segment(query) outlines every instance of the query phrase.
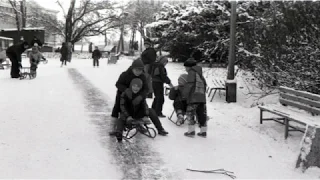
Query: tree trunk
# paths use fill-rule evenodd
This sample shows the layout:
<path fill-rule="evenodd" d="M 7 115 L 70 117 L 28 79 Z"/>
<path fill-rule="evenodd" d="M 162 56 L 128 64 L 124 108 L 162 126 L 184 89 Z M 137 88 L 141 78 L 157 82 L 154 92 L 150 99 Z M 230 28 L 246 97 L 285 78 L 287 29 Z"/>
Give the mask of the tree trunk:
<path fill-rule="evenodd" d="M 320 168 L 320 127 L 307 125 L 306 130 L 306 131 L 302 140 L 300 153 L 296 164 L 296 168 L 300 168 L 303 172 L 308 169 L 308 168 L 313 166 L 318 167 Z"/>
<path fill-rule="evenodd" d="M 21 17 L 22 28 L 25 28 L 26 26 L 26 4 L 25 0 L 21 0 L 23 1 L 20 1 L 20 5 Z"/>
<path fill-rule="evenodd" d="M 109 45 L 108 44 L 107 33 L 105 33 L 105 46 Z"/>
<path fill-rule="evenodd" d="M 140 28 L 140 38 L 141 36 L 140 41 L 140 49 L 141 53 L 143 50 L 142 47 L 143 46 L 142 42 L 143 44 L 142 39 L 144 39 L 145 36 L 143 23 L 141 21 Z"/>
<path fill-rule="evenodd" d="M 73 29 L 72 24 L 72 16 L 74 12 L 75 5 L 75 1 L 77 0 L 71 0 L 70 3 L 70 7 L 69 7 L 66 19 L 66 23 L 65 36 L 66 34 L 65 38 L 65 42 L 71 42 L 72 40 L 72 33 Z"/>

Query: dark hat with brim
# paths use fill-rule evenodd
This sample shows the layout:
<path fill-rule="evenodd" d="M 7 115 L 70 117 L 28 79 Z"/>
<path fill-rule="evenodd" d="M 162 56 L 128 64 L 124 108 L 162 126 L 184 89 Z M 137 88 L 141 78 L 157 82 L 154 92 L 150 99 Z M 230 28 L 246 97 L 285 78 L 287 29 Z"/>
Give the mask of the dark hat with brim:
<path fill-rule="evenodd" d="M 197 65 L 197 62 L 194 58 L 190 58 L 184 62 L 184 66 L 187 67 L 192 67 Z"/>

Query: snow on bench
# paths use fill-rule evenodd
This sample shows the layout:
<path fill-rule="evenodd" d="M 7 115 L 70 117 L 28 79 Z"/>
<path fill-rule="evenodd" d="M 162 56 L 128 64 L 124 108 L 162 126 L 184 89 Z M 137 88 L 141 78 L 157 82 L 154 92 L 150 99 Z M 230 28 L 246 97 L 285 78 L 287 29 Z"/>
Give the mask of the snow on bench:
<path fill-rule="evenodd" d="M 291 125 L 289 122 L 292 121 L 305 126 L 320 126 L 320 116 L 319 118 L 320 110 L 320 95 L 313 94 L 308 92 L 295 90 L 291 88 L 281 86 L 279 89 L 280 91 L 279 105 L 270 105 L 257 106 L 260 110 L 260 125 L 264 121 L 268 121 L 272 120 L 285 125 L 285 138 L 287 138 L 289 131 L 296 131 L 305 132 L 305 128 L 302 129 Z M 279 117 L 267 118 L 263 118 L 263 112 L 265 111 L 276 115 Z"/>

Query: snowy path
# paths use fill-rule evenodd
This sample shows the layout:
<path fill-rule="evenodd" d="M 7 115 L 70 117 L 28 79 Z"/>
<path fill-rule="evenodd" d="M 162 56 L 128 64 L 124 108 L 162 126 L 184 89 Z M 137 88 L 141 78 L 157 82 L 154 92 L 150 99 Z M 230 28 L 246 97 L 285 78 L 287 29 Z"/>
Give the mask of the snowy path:
<path fill-rule="evenodd" d="M 18 80 L 9 78 L 9 70 L 0 71 L 0 76 L 1 88 L 0 99 L 1 103 L 0 122 L 0 178 L 89 178 L 119 178 L 122 176 L 111 162 L 107 148 L 103 147 L 99 141 L 100 137 L 97 132 L 96 128 L 86 113 L 81 93 L 76 89 L 68 75 L 66 69 L 40 66 L 39 71 L 39 76 L 33 80 Z"/>
<path fill-rule="evenodd" d="M 163 125 L 170 133 L 167 137 L 157 136 L 155 140 L 139 135 L 131 141 L 120 144 L 106 134 L 110 129 L 109 115 L 116 95 L 115 83 L 120 73 L 129 67 L 131 60 L 121 60 L 115 65 L 107 65 L 105 61 L 101 61 L 101 68 L 92 68 L 92 60 L 75 60 L 67 67 L 59 68 L 59 62 L 55 59 L 44 65 L 40 65 L 38 78 L 31 80 L 14 80 L 9 78 L 9 71 L 0 71 L 1 90 L 0 95 L 1 107 L 0 118 L 0 178 L 94 178 L 117 179 L 231 179 L 225 175 L 190 172 L 185 168 L 208 170 L 223 168 L 235 172 L 237 178 L 252 178 L 256 179 L 267 178 L 305 179 L 318 178 L 319 171 L 304 174 L 294 169 L 294 164 L 302 134 L 293 134 L 286 142 L 283 138 L 283 127 L 270 123 L 260 126 L 258 120 L 258 109 L 243 108 L 238 104 L 225 104 L 222 97 L 217 96 L 214 102 L 208 104 L 210 118 L 207 138 L 187 138 L 183 136 L 187 126 L 177 127 L 166 119 L 161 119 Z M 168 71 L 175 84 L 178 75 L 185 71 L 177 64 L 168 64 Z M 163 112 L 169 116 L 172 111 L 172 101 L 166 100 Z"/>

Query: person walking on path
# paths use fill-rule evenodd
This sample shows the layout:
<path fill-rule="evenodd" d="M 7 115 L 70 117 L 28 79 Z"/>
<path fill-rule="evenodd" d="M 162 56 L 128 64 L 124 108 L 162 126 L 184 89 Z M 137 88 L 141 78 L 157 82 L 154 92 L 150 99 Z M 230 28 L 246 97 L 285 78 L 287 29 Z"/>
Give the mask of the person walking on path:
<path fill-rule="evenodd" d="M 95 49 L 92 53 L 93 63 L 93 67 L 97 66 L 98 68 L 99 66 L 99 59 L 100 59 L 102 55 L 100 51 L 96 45 L 95 48 Z"/>
<path fill-rule="evenodd" d="M 61 67 L 63 67 L 63 65 L 67 65 L 68 53 L 68 48 L 65 42 L 61 44 L 63 45 L 62 46 L 60 50 L 61 56 L 60 60 L 61 62 Z"/>

